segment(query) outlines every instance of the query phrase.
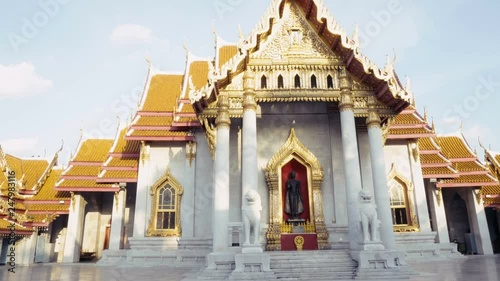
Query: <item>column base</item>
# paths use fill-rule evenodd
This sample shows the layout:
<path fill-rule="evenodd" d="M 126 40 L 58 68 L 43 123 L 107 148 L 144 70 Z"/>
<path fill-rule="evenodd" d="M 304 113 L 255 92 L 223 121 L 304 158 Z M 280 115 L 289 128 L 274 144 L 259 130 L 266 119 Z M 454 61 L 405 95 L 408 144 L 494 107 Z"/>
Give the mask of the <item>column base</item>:
<path fill-rule="evenodd" d="M 243 244 L 242 253 L 245 254 L 256 254 L 263 253 L 263 250 L 261 245 L 259 244 Z"/>
<path fill-rule="evenodd" d="M 355 279 L 384 279 L 382 280 L 394 279 L 398 280 L 407 279 L 411 276 L 417 274 L 406 265 L 405 257 L 406 255 L 405 251 L 389 250 L 361 250 L 359 251 L 352 251 L 351 254 L 352 258 L 358 262 L 358 270 L 357 268 Z M 369 247 L 374 245 L 366 245 Z"/>
<path fill-rule="evenodd" d="M 235 263 L 236 267 L 229 278 L 229 280 L 276 280 L 277 278 L 270 268 L 270 255 L 263 253 L 258 253 L 254 254 L 237 254 L 235 257 Z"/>

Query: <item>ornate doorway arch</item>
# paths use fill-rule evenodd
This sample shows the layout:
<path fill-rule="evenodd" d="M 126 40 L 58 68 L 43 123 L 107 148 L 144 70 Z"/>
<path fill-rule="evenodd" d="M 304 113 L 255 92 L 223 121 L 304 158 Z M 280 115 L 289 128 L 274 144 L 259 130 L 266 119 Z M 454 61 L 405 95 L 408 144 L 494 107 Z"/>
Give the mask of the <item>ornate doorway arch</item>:
<path fill-rule="evenodd" d="M 324 176 L 323 168 L 315 155 L 304 146 L 296 136 L 294 128 L 292 128 L 288 139 L 275 155 L 271 159 L 265 169 L 267 183 L 269 190 L 269 226 L 267 234 L 267 250 L 272 251 L 277 251 L 281 250 L 281 242 L 282 226 L 284 222 L 283 213 L 283 204 L 282 197 L 283 191 L 282 168 L 290 162 L 294 160 L 306 167 L 307 173 L 307 180 L 310 215 L 310 223 L 313 223 L 317 235 L 318 245 L 319 249 L 331 249 L 330 245 L 328 241 L 328 232 L 326 228 L 324 217 L 322 192 L 321 188 Z"/>

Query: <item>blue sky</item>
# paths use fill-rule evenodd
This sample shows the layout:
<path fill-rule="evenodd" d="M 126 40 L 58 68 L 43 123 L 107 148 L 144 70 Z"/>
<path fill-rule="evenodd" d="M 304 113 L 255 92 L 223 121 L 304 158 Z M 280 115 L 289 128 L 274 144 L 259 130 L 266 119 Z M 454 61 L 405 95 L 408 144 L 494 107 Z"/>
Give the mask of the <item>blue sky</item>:
<path fill-rule="evenodd" d="M 168 1 L 152 0 L 144 1 L 116 0 L 96 1 L 60 0 L 14 1 L 0 0 L 0 144 L 9 153 L 24 157 L 52 155 L 64 139 L 65 147 L 62 157 L 64 162 L 76 147 L 81 130 L 92 136 L 114 137 L 119 116 L 124 122 L 136 107 L 147 72 L 146 57 L 150 57 L 155 67 L 170 71 L 182 71 L 185 65 L 185 46 L 194 54 L 201 57 L 214 57 L 213 22 L 219 35 L 227 41 L 237 41 L 238 24 L 247 35 L 259 21 L 271 0 L 208 0 Z M 397 54 L 396 70 L 401 78 L 410 77 L 418 108 L 423 112 L 424 105 L 435 119 L 439 134 L 456 132 L 463 121 L 463 131 L 472 147 L 478 147 L 477 140 L 479 135 L 484 144 L 500 151 L 500 129 L 497 124 L 500 101 L 500 38 L 496 27 L 500 26 L 500 2 L 495 0 L 464 1 L 360 0 L 323 0 L 336 20 L 351 34 L 357 22 L 364 40 L 362 52 L 383 68 L 387 55 Z"/>

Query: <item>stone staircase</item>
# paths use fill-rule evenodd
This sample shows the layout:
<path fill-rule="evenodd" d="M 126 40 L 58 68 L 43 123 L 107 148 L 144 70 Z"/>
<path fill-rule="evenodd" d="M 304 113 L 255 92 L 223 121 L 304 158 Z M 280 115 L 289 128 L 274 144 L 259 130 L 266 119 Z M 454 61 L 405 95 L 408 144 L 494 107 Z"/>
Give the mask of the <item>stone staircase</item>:
<path fill-rule="evenodd" d="M 321 251 L 283 252 L 267 252 L 271 257 L 271 269 L 280 280 L 305 280 L 309 281 L 318 280 L 353 280 L 357 267 L 357 263 L 351 259 L 348 251 L 344 250 L 323 250 Z"/>

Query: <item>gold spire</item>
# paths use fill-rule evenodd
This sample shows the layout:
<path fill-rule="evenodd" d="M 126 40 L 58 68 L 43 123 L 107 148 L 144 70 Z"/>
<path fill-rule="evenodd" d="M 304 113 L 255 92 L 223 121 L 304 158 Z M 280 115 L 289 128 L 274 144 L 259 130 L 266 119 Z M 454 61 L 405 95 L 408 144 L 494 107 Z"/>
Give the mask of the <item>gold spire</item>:
<path fill-rule="evenodd" d="M 427 107 L 424 107 L 424 122 L 426 122 L 427 124 L 428 120 L 428 112 Z"/>

